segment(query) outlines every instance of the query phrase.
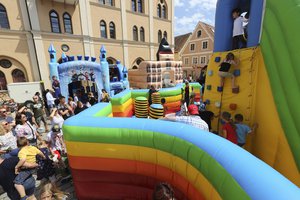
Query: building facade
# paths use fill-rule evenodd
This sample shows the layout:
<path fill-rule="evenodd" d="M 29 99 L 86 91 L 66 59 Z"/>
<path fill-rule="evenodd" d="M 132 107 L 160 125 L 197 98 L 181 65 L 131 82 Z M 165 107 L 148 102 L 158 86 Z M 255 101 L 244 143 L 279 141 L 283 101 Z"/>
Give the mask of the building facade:
<path fill-rule="evenodd" d="M 184 45 L 181 44 L 181 49 L 178 54 L 178 58 L 182 59 L 183 65 L 183 76 L 186 78 L 191 75 L 195 81 L 200 75 L 201 68 L 208 64 L 210 57 L 213 53 L 214 41 L 214 27 L 203 22 L 199 22 L 196 27 L 192 33 L 186 41 Z M 179 37 L 185 37 L 184 36 L 177 36 Z"/>
<path fill-rule="evenodd" d="M 52 43 L 57 50 L 58 62 L 63 52 L 69 55 L 86 55 L 99 58 L 101 45 L 104 45 L 109 53 L 108 61 L 115 64 L 118 59 L 129 69 L 133 67 L 143 60 L 155 60 L 155 54 L 161 40 L 165 36 L 173 47 L 174 42 L 173 39 L 174 0 L 60 0 L 0 0 L 0 89 L 5 91 L 7 83 L 30 81 L 44 81 L 46 88 L 50 87 L 50 82 L 48 64 L 50 60 L 48 53 L 48 48 Z"/>

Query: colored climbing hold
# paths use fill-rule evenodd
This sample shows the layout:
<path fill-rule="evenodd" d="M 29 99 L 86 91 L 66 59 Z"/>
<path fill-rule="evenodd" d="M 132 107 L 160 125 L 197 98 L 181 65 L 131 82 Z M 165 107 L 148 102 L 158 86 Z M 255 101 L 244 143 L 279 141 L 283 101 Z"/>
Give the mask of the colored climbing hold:
<path fill-rule="evenodd" d="M 215 106 L 218 108 L 222 107 L 221 106 L 221 102 L 217 102 L 219 101 L 215 102 Z"/>
<path fill-rule="evenodd" d="M 223 87 L 218 86 L 217 89 L 218 92 L 222 92 L 223 91 Z"/>
<path fill-rule="evenodd" d="M 207 85 L 206 88 L 207 90 L 211 90 L 212 88 L 212 86 L 211 85 Z"/>
<path fill-rule="evenodd" d="M 82 56 L 80 55 L 78 55 L 77 58 L 77 60 L 80 60 L 78 61 L 82 60 Z"/>
<path fill-rule="evenodd" d="M 237 104 L 232 103 L 232 104 L 229 105 L 229 108 L 232 110 L 236 110 L 237 108 Z"/>
<path fill-rule="evenodd" d="M 207 74 L 209 75 L 207 76 L 212 76 L 213 74 L 213 70 L 208 70 Z"/>
<path fill-rule="evenodd" d="M 210 105 L 210 100 L 208 98 L 205 102 L 206 105 Z"/>
<path fill-rule="evenodd" d="M 240 69 L 236 69 L 236 71 L 235 69 L 233 75 L 236 77 L 240 76 L 241 72 L 240 73 Z"/>
<path fill-rule="evenodd" d="M 75 57 L 73 56 L 69 56 L 69 60 L 72 61 L 76 60 L 75 59 Z"/>
<path fill-rule="evenodd" d="M 216 57 L 215 60 L 216 63 L 219 63 L 221 61 L 221 57 Z"/>
<path fill-rule="evenodd" d="M 235 87 L 237 88 L 232 88 L 232 93 L 237 94 L 239 93 L 239 87 Z"/>

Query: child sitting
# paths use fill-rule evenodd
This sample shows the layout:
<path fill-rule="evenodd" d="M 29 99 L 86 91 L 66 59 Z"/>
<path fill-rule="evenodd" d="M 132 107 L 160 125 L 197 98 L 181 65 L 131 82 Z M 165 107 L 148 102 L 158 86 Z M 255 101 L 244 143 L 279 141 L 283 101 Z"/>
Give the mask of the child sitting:
<path fill-rule="evenodd" d="M 22 168 L 25 162 L 31 164 L 35 164 L 36 162 L 36 156 L 38 155 L 45 159 L 45 156 L 40 150 L 33 146 L 29 146 L 29 142 L 26 137 L 21 137 L 17 139 L 17 144 L 20 149 L 18 156 L 20 160 L 19 161 L 15 168 L 15 173 L 18 174 L 15 179 L 14 181 L 16 190 L 17 190 L 21 198 L 21 200 L 24 200 L 28 198 L 28 196 L 26 196 L 25 189 L 23 185 L 27 178 L 31 176 L 34 171 L 34 168 L 27 169 L 23 168 Z"/>
<path fill-rule="evenodd" d="M 186 116 L 187 114 L 187 107 L 184 99 L 182 99 L 181 102 L 181 106 L 180 111 L 175 114 L 178 116 Z"/>
<path fill-rule="evenodd" d="M 235 57 L 233 53 L 229 53 L 226 55 L 226 59 L 220 64 L 219 73 L 218 73 L 220 77 L 220 86 L 218 90 L 220 92 L 224 91 L 223 90 L 225 78 L 230 77 L 232 80 L 232 88 L 233 90 L 239 87 L 235 85 L 235 77 L 230 71 L 232 65 L 237 66 L 239 65 L 239 60 L 235 61 Z"/>
<path fill-rule="evenodd" d="M 223 112 L 222 114 L 222 118 L 225 122 L 225 123 L 222 127 L 223 132 L 222 136 L 228 140 L 235 144 L 237 144 L 238 140 L 237 137 L 236 128 L 235 124 L 232 122 L 231 118 L 231 114 L 227 112 Z"/>
<path fill-rule="evenodd" d="M 253 132 L 257 129 L 258 125 L 257 123 L 253 124 L 252 130 L 248 125 L 244 124 L 243 123 L 243 115 L 239 114 L 238 114 L 236 115 L 235 116 L 235 122 L 236 130 L 238 138 L 238 144 L 241 148 L 242 147 L 245 145 L 246 141 L 246 136 L 247 134 L 251 134 Z"/>
<path fill-rule="evenodd" d="M 60 128 L 58 124 L 54 124 L 51 131 L 47 135 L 47 140 L 50 144 L 50 147 L 53 153 L 57 155 L 58 155 L 58 159 L 59 159 L 61 155 L 66 153 L 66 149 L 65 144 L 62 137 L 62 133 Z"/>

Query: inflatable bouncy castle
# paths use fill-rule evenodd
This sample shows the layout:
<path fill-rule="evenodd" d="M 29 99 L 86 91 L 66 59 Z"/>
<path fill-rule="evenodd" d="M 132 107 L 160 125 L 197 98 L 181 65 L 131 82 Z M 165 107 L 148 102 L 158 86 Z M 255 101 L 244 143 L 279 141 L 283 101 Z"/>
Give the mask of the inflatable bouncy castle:
<path fill-rule="evenodd" d="M 206 85 L 204 96 L 208 109 L 216 113 L 224 111 L 244 114 L 246 123 L 259 122 L 259 127 L 256 133 L 248 139 L 247 148 L 251 153 L 214 134 L 197 129 L 189 125 L 161 120 L 133 118 L 135 97 L 147 96 L 147 90 L 126 90 L 114 96 L 109 103 L 100 103 L 65 121 L 63 128 L 64 136 L 67 145 L 69 162 L 78 199 L 88 200 L 97 199 L 152 199 L 153 187 L 160 182 L 168 182 L 174 187 L 176 199 L 198 200 L 203 199 L 223 199 L 233 200 L 256 199 L 260 200 L 273 199 L 300 199 L 299 180 L 299 138 L 300 128 L 297 120 L 300 116 L 300 108 L 297 104 L 300 100 L 299 85 L 299 70 L 297 56 L 300 46 L 300 41 L 297 37 L 299 26 L 299 2 L 292 0 L 250 0 L 219 0 L 217 4 L 215 42 L 215 51 L 209 64 Z M 219 78 L 217 74 L 220 63 L 231 49 L 232 27 L 231 10 L 239 6 L 244 11 L 250 12 L 248 30 L 248 48 L 231 51 L 242 61 L 234 73 L 240 89 L 238 93 L 232 93 L 227 78 L 223 91 L 218 91 Z M 166 100 L 176 100 L 182 87 L 178 86 L 159 91 Z M 213 128 L 218 129 L 219 124 L 216 120 Z"/>
<path fill-rule="evenodd" d="M 66 97 L 73 96 L 75 94 L 82 100 L 87 93 L 92 92 L 95 96 L 100 98 L 101 90 L 104 89 L 112 96 L 117 93 L 129 88 L 128 76 L 128 72 L 125 66 L 122 65 L 118 60 L 116 64 L 108 64 L 107 59 L 107 54 L 106 50 L 104 46 L 101 47 L 100 52 L 100 63 L 96 63 L 97 59 L 93 57 L 78 55 L 76 60 L 75 56 L 68 56 L 63 53 L 61 59 L 60 63 L 57 62 L 56 55 L 56 51 L 53 45 L 51 44 L 48 50 L 50 57 L 50 61 L 49 66 L 51 79 L 53 88 L 56 96 L 60 94 Z"/>

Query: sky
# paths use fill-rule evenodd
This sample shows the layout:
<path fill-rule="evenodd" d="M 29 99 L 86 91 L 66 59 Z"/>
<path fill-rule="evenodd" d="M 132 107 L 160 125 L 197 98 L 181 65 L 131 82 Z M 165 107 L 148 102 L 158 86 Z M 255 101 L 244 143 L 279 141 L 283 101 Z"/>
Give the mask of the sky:
<path fill-rule="evenodd" d="M 192 32 L 199 21 L 201 21 L 205 22 L 214 26 L 215 11 L 216 5 L 217 0 L 175 0 L 175 36 L 181 35 L 190 32 Z"/>

